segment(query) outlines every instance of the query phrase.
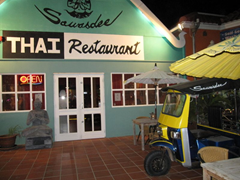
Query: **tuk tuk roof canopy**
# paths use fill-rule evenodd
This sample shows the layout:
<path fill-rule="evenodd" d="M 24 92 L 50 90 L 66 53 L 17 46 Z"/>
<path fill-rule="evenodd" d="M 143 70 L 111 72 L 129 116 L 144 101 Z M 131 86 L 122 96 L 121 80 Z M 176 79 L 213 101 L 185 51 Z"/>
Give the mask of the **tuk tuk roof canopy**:
<path fill-rule="evenodd" d="M 162 91 L 165 92 L 169 90 L 169 89 L 174 90 L 176 90 L 182 93 L 191 94 L 206 94 L 211 93 L 217 91 L 232 89 L 236 88 L 240 88 L 240 79 L 236 80 L 225 79 L 221 78 L 206 78 L 208 79 L 204 79 L 182 83 L 175 85 L 162 88 Z"/>
<path fill-rule="evenodd" d="M 224 78 L 236 80 L 240 78 L 240 35 L 236 36 L 209 47 L 175 62 L 169 67 L 172 72 L 195 77 L 210 78 Z"/>

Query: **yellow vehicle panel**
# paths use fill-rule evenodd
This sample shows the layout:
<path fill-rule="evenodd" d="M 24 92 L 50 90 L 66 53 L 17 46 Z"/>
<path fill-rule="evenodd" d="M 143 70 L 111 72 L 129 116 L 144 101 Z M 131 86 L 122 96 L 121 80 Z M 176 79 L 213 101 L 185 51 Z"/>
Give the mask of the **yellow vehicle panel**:
<path fill-rule="evenodd" d="M 180 92 L 171 90 L 168 90 L 168 93 L 171 93 L 175 95 L 179 95 L 184 96 L 184 100 L 186 101 L 182 102 L 182 105 L 184 107 L 180 109 L 182 109 L 180 113 L 179 114 L 174 116 L 174 115 L 169 113 L 164 109 L 167 108 L 169 107 L 166 107 L 167 102 L 165 102 L 161 113 L 158 122 L 159 120 L 159 123 L 169 127 L 176 128 L 187 128 L 188 126 L 189 106 L 190 108 L 190 96 L 187 94 L 181 94 Z M 179 104 L 175 103 L 172 103 L 172 105 L 176 106 Z"/>

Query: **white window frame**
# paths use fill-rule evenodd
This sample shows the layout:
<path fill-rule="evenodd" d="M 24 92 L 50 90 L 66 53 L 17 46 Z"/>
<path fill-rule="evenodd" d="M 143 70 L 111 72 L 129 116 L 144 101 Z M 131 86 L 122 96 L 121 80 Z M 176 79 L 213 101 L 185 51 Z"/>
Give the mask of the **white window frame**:
<path fill-rule="evenodd" d="M 115 73 L 111 73 L 111 103 L 113 108 L 124 107 L 133 107 L 148 106 L 152 106 L 156 104 L 149 104 L 148 95 L 148 91 L 150 90 L 154 90 L 155 92 L 155 88 L 149 88 L 147 83 L 145 86 L 145 88 L 137 88 L 137 86 L 135 82 L 134 84 L 134 88 L 130 89 L 129 88 L 125 88 L 124 81 L 124 75 L 127 74 L 134 74 L 134 76 L 141 74 L 138 72 L 139 73 L 133 72 L 113 72 Z M 122 76 L 122 89 L 113 89 L 113 82 L 112 75 L 115 74 L 121 74 Z M 113 92 L 116 91 L 122 91 L 122 97 L 121 97 L 123 101 L 123 105 L 114 105 L 113 102 Z M 134 91 L 134 97 L 135 105 L 126 105 L 125 98 L 125 92 L 128 91 Z M 137 104 L 137 91 L 139 91 L 140 90 L 145 90 L 146 104 Z M 157 98 L 157 105 L 162 105 L 163 103 L 160 104 L 159 101 L 159 92 L 161 89 L 158 85 L 156 90 Z M 169 84 L 165 84 L 168 86 L 169 86 Z"/>
<path fill-rule="evenodd" d="M 22 112 L 28 112 L 32 110 L 33 110 L 33 103 L 32 94 L 43 93 L 44 95 L 44 99 L 45 105 L 44 103 L 45 110 L 47 109 L 46 96 L 46 73 L 0 73 L 0 107 L 0 113 L 5 113 Z M 26 74 L 31 75 L 41 74 L 44 75 L 44 90 L 42 91 L 32 91 L 32 82 L 30 78 L 30 90 L 28 91 L 17 91 L 17 76 L 22 74 Z M 11 92 L 2 92 L 2 76 L 5 75 L 14 75 L 15 81 L 15 91 Z M 5 94 L 14 94 L 15 96 L 15 110 L 7 111 L 3 111 L 2 108 L 3 102 L 2 95 Z M 30 110 L 19 110 L 17 109 L 18 99 L 18 94 L 30 94 Z"/>

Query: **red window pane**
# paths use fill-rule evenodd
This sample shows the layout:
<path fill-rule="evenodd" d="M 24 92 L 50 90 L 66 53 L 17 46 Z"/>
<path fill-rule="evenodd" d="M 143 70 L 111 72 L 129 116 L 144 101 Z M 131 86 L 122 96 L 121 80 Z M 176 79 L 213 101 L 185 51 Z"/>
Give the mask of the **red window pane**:
<path fill-rule="evenodd" d="M 125 85 L 125 89 L 133 89 L 134 87 L 134 83 L 130 82 L 132 83 L 129 83 Z M 130 78 L 134 76 L 134 74 L 124 74 L 124 81 L 125 81 Z"/>
<path fill-rule="evenodd" d="M 2 75 L 2 91 L 5 92 L 14 92 L 15 90 L 15 80 L 14 75 Z"/>
<path fill-rule="evenodd" d="M 134 91 L 125 91 L 125 105 L 135 105 Z"/>
<path fill-rule="evenodd" d="M 18 110 L 30 110 L 30 94 L 18 94 Z"/>
<path fill-rule="evenodd" d="M 32 96 L 33 101 L 32 104 L 33 109 L 36 109 L 34 107 L 34 103 L 35 99 L 40 98 L 38 99 L 42 102 L 42 106 L 41 109 L 45 109 L 45 94 L 43 93 L 33 93 Z"/>
<path fill-rule="evenodd" d="M 167 87 L 167 84 L 159 84 L 159 86 L 157 87 L 162 88 Z"/>
<path fill-rule="evenodd" d="M 162 104 L 164 103 L 167 93 L 163 93 L 160 89 L 159 94 L 159 103 Z"/>
<path fill-rule="evenodd" d="M 122 89 L 122 74 L 112 74 L 112 89 Z"/>
<path fill-rule="evenodd" d="M 13 94 L 4 94 L 2 95 L 3 103 L 3 111 L 11 111 L 15 110 L 15 95 Z"/>
<path fill-rule="evenodd" d="M 145 84 L 136 83 L 137 88 L 145 88 Z"/>
<path fill-rule="evenodd" d="M 155 90 L 148 90 L 148 104 L 155 104 Z"/>
<path fill-rule="evenodd" d="M 35 91 L 43 91 L 45 90 L 44 85 L 44 75 L 42 74 L 33 74 L 32 76 L 31 74 L 32 82 L 32 90 Z"/>
<path fill-rule="evenodd" d="M 148 88 L 155 88 L 155 85 L 153 84 L 148 84 Z"/>
<path fill-rule="evenodd" d="M 141 91 L 137 91 L 137 105 L 146 105 L 146 91 L 144 90 L 139 90 Z"/>
<path fill-rule="evenodd" d="M 20 74 L 22 75 L 17 75 L 17 91 L 30 91 L 30 75 L 28 74 Z"/>
<path fill-rule="evenodd" d="M 123 92 L 121 91 L 113 91 L 113 97 L 112 95 L 113 99 L 113 106 L 122 106 L 123 105 L 123 101 L 122 96 Z"/>

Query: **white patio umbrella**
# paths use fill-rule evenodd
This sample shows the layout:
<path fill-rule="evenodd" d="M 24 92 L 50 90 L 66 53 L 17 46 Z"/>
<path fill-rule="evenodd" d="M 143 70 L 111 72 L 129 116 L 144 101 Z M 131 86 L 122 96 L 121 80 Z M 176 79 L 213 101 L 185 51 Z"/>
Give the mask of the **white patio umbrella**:
<path fill-rule="evenodd" d="M 155 86 L 155 119 L 157 116 L 157 97 L 156 95 L 157 85 L 162 84 L 173 84 L 186 82 L 189 80 L 181 78 L 174 76 L 168 75 L 166 72 L 162 71 L 158 68 L 156 62 L 154 68 L 150 71 L 148 71 L 137 76 L 127 79 L 124 84 L 126 85 L 127 84 L 131 82 L 137 83 L 148 84 L 154 84 Z"/>

